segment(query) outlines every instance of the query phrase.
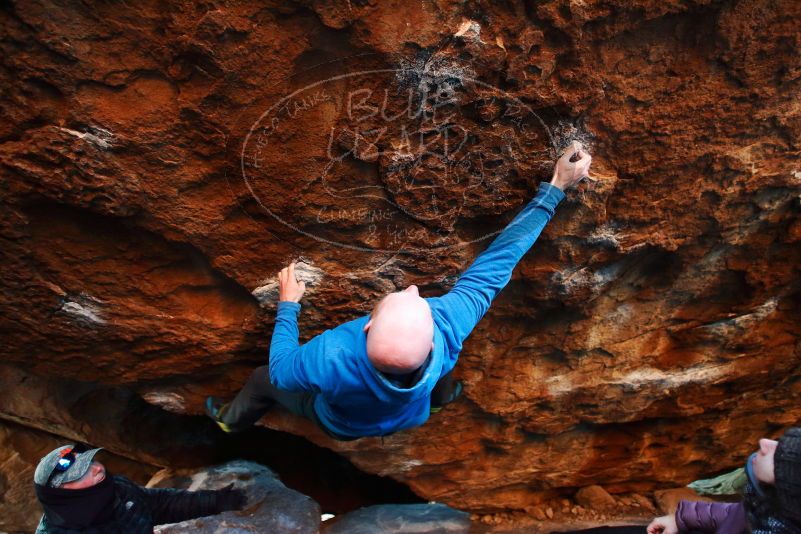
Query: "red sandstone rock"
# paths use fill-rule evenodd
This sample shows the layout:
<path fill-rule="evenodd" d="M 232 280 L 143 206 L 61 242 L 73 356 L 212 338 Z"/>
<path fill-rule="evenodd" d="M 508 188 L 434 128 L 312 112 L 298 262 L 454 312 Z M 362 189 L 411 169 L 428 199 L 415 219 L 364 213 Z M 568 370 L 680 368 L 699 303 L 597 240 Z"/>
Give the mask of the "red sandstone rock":
<path fill-rule="evenodd" d="M 556 492 L 600 483 L 614 494 L 674 485 L 740 465 L 758 438 L 799 422 L 801 211 L 798 11 L 793 0 L 671 3 L 648 0 L 574 3 L 320 2 L 44 4 L 20 1 L 1 10 L 0 196 L 2 360 L 49 379 L 81 379 L 122 387 L 175 413 L 198 414 L 205 394 L 232 395 L 253 367 L 266 362 L 273 310 L 261 305 L 277 270 L 299 256 L 314 270 L 300 322 L 304 339 L 365 312 L 384 293 L 417 282 L 426 296 L 442 293 L 489 241 L 454 247 L 500 229 L 546 179 L 556 147 L 529 111 L 515 123 L 520 101 L 539 115 L 557 142 L 576 134 L 591 145 L 594 185 L 572 193 L 466 345 L 456 371 L 465 384 L 465 396 L 419 429 L 387 438 L 337 444 L 294 417 L 272 413 L 263 424 L 301 434 L 348 457 L 362 469 L 406 482 L 421 496 L 483 513 L 533 507 Z M 403 110 L 403 90 L 427 85 L 460 98 L 450 118 L 432 95 L 427 111 L 443 110 L 445 121 L 407 120 L 387 126 L 381 114 L 359 121 L 344 104 L 349 91 L 368 89 L 374 100 L 352 112 L 378 109 L 384 88 L 392 90 L 387 112 Z M 359 70 L 383 71 L 372 76 L 336 79 L 285 108 L 275 137 L 251 128 L 280 99 L 315 82 Z M 442 160 L 445 130 L 468 145 L 454 160 Z M 1 416 L 24 422 L 4 403 Z M 39 429 L 58 422 L 30 420 Z M 420 132 L 423 145 L 404 134 Z"/>
<path fill-rule="evenodd" d="M 615 508 L 617 504 L 612 496 L 603 488 L 597 485 L 594 485 L 583 488 L 576 493 L 575 498 L 578 503 L 587 508 L 597 510 L 611 510 Z M 623 504 L 627 505 L 631 504 L 624 501 Z"/>

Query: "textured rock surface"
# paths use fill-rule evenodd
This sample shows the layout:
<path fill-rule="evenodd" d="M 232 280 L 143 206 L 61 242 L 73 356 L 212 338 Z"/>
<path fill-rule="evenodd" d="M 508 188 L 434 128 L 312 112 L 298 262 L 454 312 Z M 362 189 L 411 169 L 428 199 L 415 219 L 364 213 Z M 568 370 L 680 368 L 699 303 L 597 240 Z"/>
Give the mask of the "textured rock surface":
<path fill-rule="evenodd" d="M 436 533 L 446 534 L 450 533 L 459 534 L 467 534 L 470 530 L 471 526 L 469 514 L 451 508 L 441 504 L 410 504 L 408 505 L 377 505 L 353 511 L 338 519 L 323 531 L 327 534 L 370 534 L 378 532 L 389 534 Z"/>
<path fill-rule="evenodd" d="M 145 402 L 130 390 L 56 377 L 39 377 L 10 366 L 0 366 L 0 402 L 4 419 L 61 437 L 65 441 L 83 442 L 103 447 L 107 450 L 152 465 L 165 465 L 168 458 L 171 465 L 185 466 L 208 463 L 217 459 L 213 451 L 221 436 L 211 432 L 208 420 L 187 418 L 178 422 L 167 413 Z"/>
<path fill-rule="evenodd" d="M 166 469 L 156 473 L 147 487 L 168 487 L 195 490 L 224 488 L 230 484 L 245 491 L 248 497 L 248 504 L 243 511 L 232 511 L 173 524 L 157 527 L 154 531 L 160 534 L 229 532 L 236 533 L 261 532 L 280 532 L 290 534 L 317 534 L 321 522 L 320 506 L 310 498 L 284 486 L 274 473 L 269 468 L 250 462 L 237 461 L 199 470 L 174 470 Z"/>
<path fill-rule="evenodd" d="M 198 414 L 203 395 L 233 393 L 254 365 L 265 362 L 271 329 L 275 273 L 291 259 L 302 258 L 310 281 L 300 325 L 305 338 L 367 311 L 379 295 L 415 282 L 427 296 L 443 292 L 487 243 L 476 238 L 499 229 L 533 193 L 559 143 L 575 134 L 592 144 L 595 184 L 571 195 L 465 347 L 457 373 L 465 384 L 465 395 L 419 430 L 339 445 L 289 415 L 273 414 L 262 421 L 336 449 L 364 470 L 404 481 L 422 496 L 477 511 L 526 510 L 550 493 L 599 484 L 612 493 L 672 486 L 739 465 L 758 438 L 800 421 L 801 363 L 799 357 L 801 203 L 798 12 L 795 0 L 518 2 L 306 2 L 111 3 L 17 2 L 0 7 L 0 204 L 0 331 L 3 361 L 52 380 L 97 381 L 176 413 Z M 389 114 L 402 111 L 403 88 L 454 96 L 455 106 L 424 101 L 432 116 L 399 119 L 383 131 L 381 114 L 371 114 L 387 88 Z M 339 79 L 303 94 L 268 133 L 263 117 L 285 96 L 320 80 L 354 71 L 382 71 L 359 79 Z M 21 390 L 15 405 L 1 404 L 2 417 L 43 429 L 60 422 L 59 413 L 14 410 L 37 402 Z M 370 103 L 343 104 L 349 90 L 372 88 Z M 106 440 L 119 444 L 126 429 L 107 429 Z M 458 146 L 454 157 L 447 156 L 449 127 Z M 519 121 L 512 111 L 523 103 L 532 111 Z M 405 126 L 423 140 L 409 142 Z"/>
<path fill-rule="evenodd" d="M 600 486 L 590 486 L 583 488 L 576 493 L 575 498 L 578 504 L 586 508 L 601 510 L 606 510 L 613 509 L 616 503 L 609 493 Z"/>

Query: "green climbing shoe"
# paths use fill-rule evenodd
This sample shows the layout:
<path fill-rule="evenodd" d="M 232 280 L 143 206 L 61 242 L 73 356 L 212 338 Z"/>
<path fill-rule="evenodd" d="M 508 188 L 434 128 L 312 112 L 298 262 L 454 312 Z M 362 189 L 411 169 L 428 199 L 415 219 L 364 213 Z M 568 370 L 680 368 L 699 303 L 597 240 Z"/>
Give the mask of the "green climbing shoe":
<path fill-rule="evenodd" d="M 225 405 L 224 403 L 215 397 L 207 397 L 205 404 L 205 412 L 224 432 L 229 433 L 233 431 L 229 426 L 222 422 L 221 417 L 222 410 L 224 409 Z"/>
<path fill-rule="evenodd" d="M 449 399 L 441 405 L 437 405 L 433 404 L 430 407 L 430 414 L 434 414 L 440 412 L 444 406 L 453 402 L 457 400 L 461 395 L 463 390 L 463 386 L 461 381 L 455 381 L 454 388 Z"/>

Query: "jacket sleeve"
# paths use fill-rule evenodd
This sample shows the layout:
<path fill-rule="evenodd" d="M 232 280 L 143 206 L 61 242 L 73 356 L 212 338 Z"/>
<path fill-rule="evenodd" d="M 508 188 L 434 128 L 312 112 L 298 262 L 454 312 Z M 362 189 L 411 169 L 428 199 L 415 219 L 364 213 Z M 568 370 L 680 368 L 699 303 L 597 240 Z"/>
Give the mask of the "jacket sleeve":
<path fill-rule="evenodd" d="M 726 503 L 691 501 L 681 500 L 675 514 L 676 522 L 679 532 L 690 532 L 694 531 L 707 532 L 718 534 L 740 534 L 748 531 L 745 509 L 742 503 Z"/>
<path fill-rule="evenodd" d="M 557 206 L 566 196 L 560 189 L 546 182 L 542 182 L 535 197 L 514 219 L 462 275 L 450 292 L 441 297 L 428 299 L 434 313 L 438 315 L 440 326 L 444 324 L 443 333 L 454 363 L 464 341 L 489 308 L 492 301 L 501 290 L 509 281 L 515 267 L 523 255 L 530 249 L 554 214 Z"/>
<path fill-rule="evenodd" d="M 270 383 L 279 389 L 292 392 L 311 391 L 319 393 L 324 383 L 331 380 L 332 371 L 326 361 L 324 336 L 328 333 L 321 334 L 302 345 L 298 344 L 299 334 L 297 318 L 301 308 L 299 303 L 285 301 L 278 304 L 277 315 L 270 348 L 269 369 Z"/>
<path fill-rule="evenodd" d="M 219 509 L 216 496 L 218 492 L 208 490 L 192 491 L 173 489 L 142 488 L 145 494 L 145 498 L 152 512 L 154 524 L 175 523 L 203 516 L 212 515 L 219 513 Z"/>

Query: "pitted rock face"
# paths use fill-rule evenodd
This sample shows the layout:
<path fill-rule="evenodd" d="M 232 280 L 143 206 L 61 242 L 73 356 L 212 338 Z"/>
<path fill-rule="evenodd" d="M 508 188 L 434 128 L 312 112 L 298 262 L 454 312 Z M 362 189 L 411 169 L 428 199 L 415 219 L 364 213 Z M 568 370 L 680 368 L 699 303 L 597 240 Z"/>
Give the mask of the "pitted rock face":
<path fill-rule="evenodd" d="M 232 396 L 253 367 L 266 361 L 274 311 L 265 301 L 275 291 L 269 280 L 291 260 L 301 258 L 316 284 L 303 303 L 302 340 L 369 311 L 380 296 L 415 282 L 425 296 L 442 294 L 490 241 L 478 239 L 501 228 L 549 176 L 552 153 L 574 136 L 592 145 L 594 182 L 571 193 L 465 346 L 456 371 L 465 394 L 422 427 L 387 438 L 336 444 L 301 420 L 276 412 L 261 423 L 303 435 L 348 457 L 361 469 L 402 480 L 422 497 L 481 512 L 525 510 L 550 495 L 599 484 L 612 494 L 668 487 L 740 465 L 761 436 L 774 436 L 800 419 L 801 363 L 799 359 L 801 202 L 798 11 L 793 0 L 671 4 L 652 0 L 572 3 L 304 2 L 46 4 L 18 1 L 1 9 L 0 193 L 2 360 L 48 382 L 82 380 L 128 392 L 100 412 L 124 414 L 133 393 L 179 414 L 200 414 L 204 395 Z M 270 138 L 259 126 L 266 110 L 295 91 L 346 73 L 382 69 L 390 71 L 370 79 L 343 78 L 325 86 L 331 101 L 308 99 L 291 124 Z M 368 112 L 390 95 L 387 113 L 403 111 L 410 86 L 418 103 L 444 113 L 385 126 L 380 113 L 358 122 L 347 112 L 349 90 L 372 90 L 359 112 Z M 37 408 L 36 397 L 0 404 L 2 417 L 47 430 L 72 419 Z M 74 433 L 95 436 L 99 447 L 123 434 L 107 425 L 127 426 L 123 416 L 106 421 L 99 434 L 85 425 Z M 519 126 L 505 113 L 519 100 L 541 118 L 552 139 L 532 120 Z M 38 393 L 13 381 L 16 371 L 3 371 L 5 386 Z M 255 162 L 248 137 L 265 147 Z M 424 144 L 408 136 L 422 129 Z"/>
<path fill-rule="evenodd" d="M 421 50 L 411 62 L 400 55 L 336 60 L 337 72 L 331 73 L 331 62 L 304 70 L 304 80 L 313 74 L 319 80 L 303 84 L 293 76 L 288 82 L 299 87 L 269 107 L 252 126 L 242 145 L 241 170 L 246 187 L 260 207 L 289 229 L 326 244 L 370 252 L 374 251 L 415 253 L 422 249 L 447 249 L 486 239 L 504 226 L 502 215 L 525 204 L 536 175 L 546 175 L 560 146 L 538 112 L 512 93 L 475 78 L 477 71 L 452 56 L 458 49 L 451 42 L 433 52 Z M 484 233 L 474 237 L 475 219 L 485 217 Z M 291 151 L 291 145 L 303 141 L 304 151 Z M 291 198 L 281 193 L 282 189 L 296 192 Z M 279 171 L 278 162 L 286 165 L 290 172 Z M 299 203 L 306 207 L 301 211 L 294 209 Z"/>
<path fill-rule="evenodd" d="M 175 534 L 186 533 L 209 534 L 220 532 L 254 533 L 265 532 L 285 532 L 289 534 L 316 534 L 320 531 L 321 517 L 320 506 L 310 498 L 286 487 L 270 469 L 252 462 L 235 461 L 207 468 L 190 470 L 174 470 L 166 469 L 155 473 L 147 486 L 153 488 L 175 488 L 193 491 L 204 490 L 217 490 L 230 486 L 243 492 L 248 500 L 242 511 L 230 511 L 171 524 L 158 526 L 153 531 L 158 534 Z"/>
<path fill-rule="evenodd" d="M 467 534 L 471 529 L 470 515 L 438 503 L 427 503 L 429 504 L 381 505 L 364 508 L 351 512 L 342 517 L 338 517 L 323 531 L 329 534 L 370 534 L 378 532 L 389 534 L 399 534 L 411 532 L 435 532 L 445 534 Z"/>

